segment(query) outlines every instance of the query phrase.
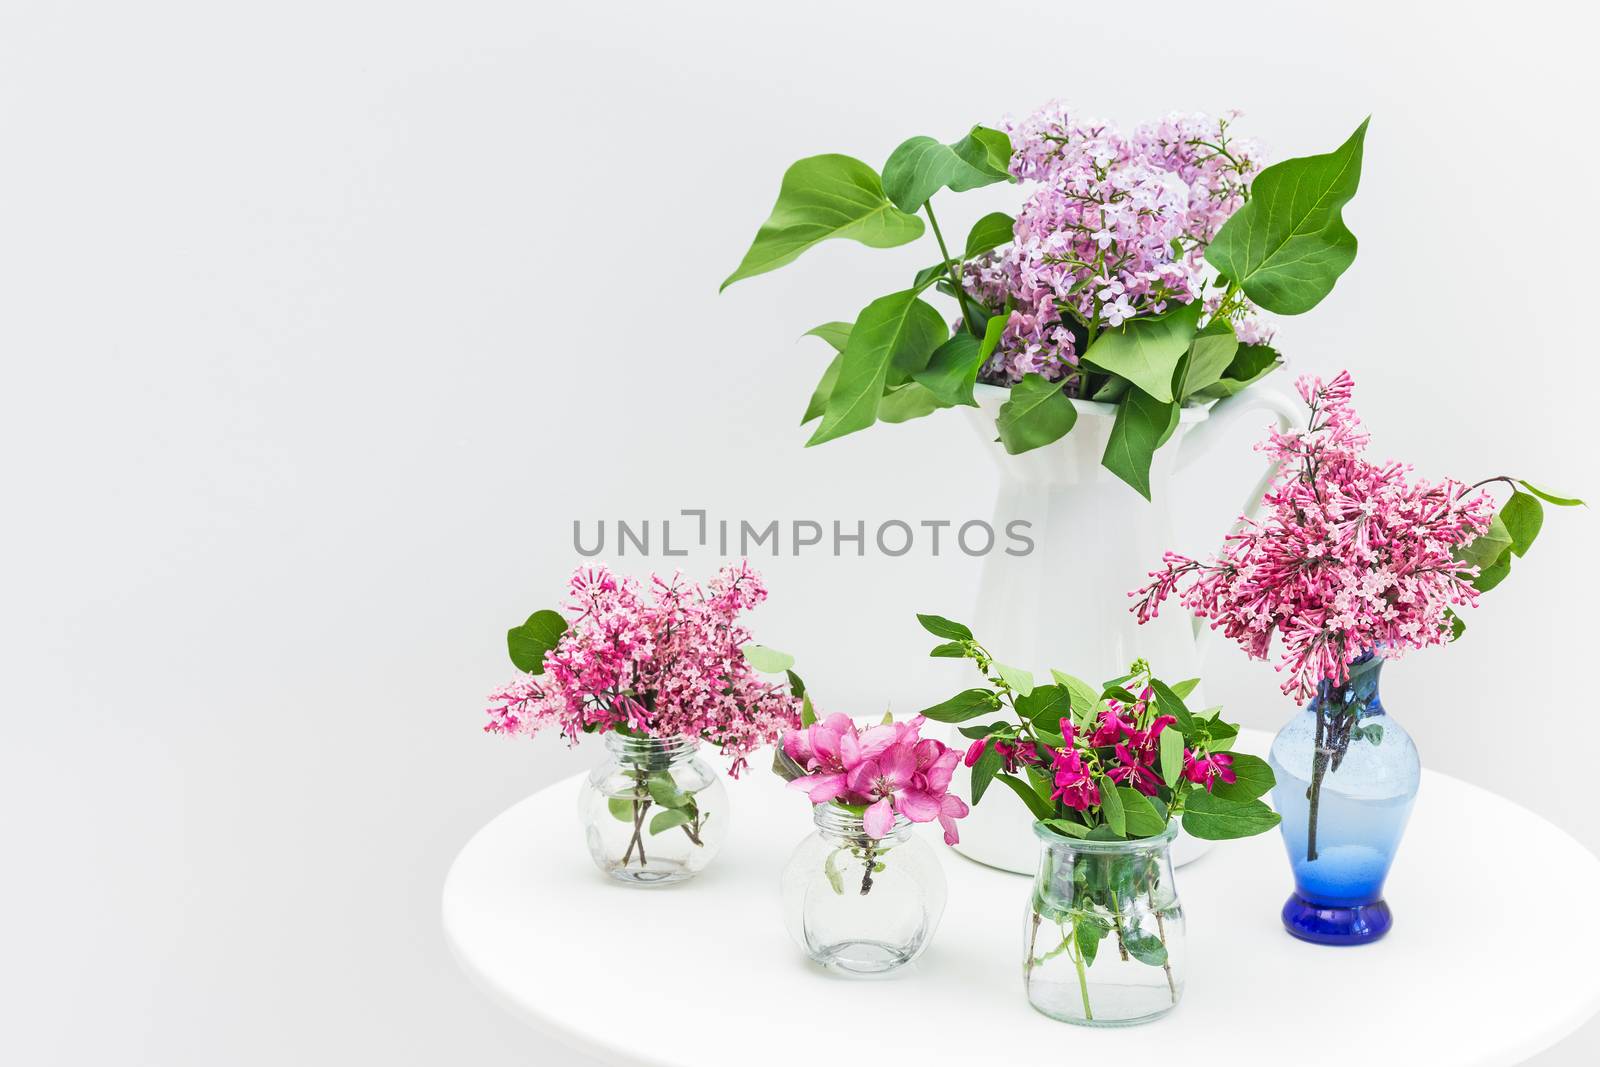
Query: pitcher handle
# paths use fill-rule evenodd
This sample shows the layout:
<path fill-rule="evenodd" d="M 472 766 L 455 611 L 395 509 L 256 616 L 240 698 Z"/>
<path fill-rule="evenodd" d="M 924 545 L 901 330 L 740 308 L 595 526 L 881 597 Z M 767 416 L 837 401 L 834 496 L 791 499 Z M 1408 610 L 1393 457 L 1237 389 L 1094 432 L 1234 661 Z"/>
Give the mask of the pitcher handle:
<path fill-rule="evenodd" d="M 1208 448 L 1211 441 L 1219 439 L 1251 412 L 1265 410 L 1275 415 L 1278 431 L 1284 432 L 1301 423 L 1305 416 L 1304 406 L 1287 394 L 1270 386 L 1257 384 L 1247 387 L 1231 397 L 1218 401 L 1210 410 L 1207 418 L 1188 433 L 1178 459 L 1177 468 L 1183 470 Z M 1271 461 L 1252 489 L 1243 506 L 1241 521 L 1232 528 L 1236 532 L 1243 524 L 1243 520 L 1253 518 L 1259 510 L 1264 496 L 1277 471 L 1277 464 Z M 1192 622 L 1197 651 L 1202 650 L 1211 630 L 1202 619 L 1195 617 Z"/>

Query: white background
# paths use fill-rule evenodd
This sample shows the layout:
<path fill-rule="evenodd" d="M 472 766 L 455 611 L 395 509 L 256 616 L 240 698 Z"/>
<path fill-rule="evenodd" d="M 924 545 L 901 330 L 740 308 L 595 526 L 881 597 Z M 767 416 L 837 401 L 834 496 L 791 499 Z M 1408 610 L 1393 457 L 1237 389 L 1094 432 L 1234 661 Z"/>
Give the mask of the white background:
<path fill-rule="evenodd" d="M 1476 15 L 1465 5 L 936 4 L 652 5 L 7 3 L 0 5 L 0 433 L 5 477 L 0 922 L 0 1058 L 24 1064 L 571 1063 L 478 998 L 453 969 L 437 927 L 438 887 L 455 849 L 490 815 L 593 755 L 480 736 L 482 694 L 506 677 L 502 630 L 556 597 L 573 562 L 570 521 L 668 516 L 692 506 L 729 518 L 986 518 L 990 476 L 960 420 L 940 416 L 806 451 L 794 421 L 826 357 L 802 332 L 899 285 L 932 246 L 878 252 L 839 242 L 718 297 L 793 158 L 831 149 L 880 163 L 905 135 L 947 138 L 1057 96 L 1116 121 L 1238 106 L 1274 158 L 1329 149 L 1372 112 L 1362 190 L 1347 214 L 1362 252 L 1329 301 L 1280 331 L 1294 371 L 1352 369 L 1377 452 L 1411 459 L 1427 475 L 1516 473 L 1578 495 L 1600 496 L 1590 417 L 1596 382 L 1589 293 L 1596 242 L 1593 36 L 1552 3 Z M 1390 668 L 1384 693 L 1432 767 L 1491 786 L 1600 847 L 1591 798 L 1596 517 L 1567 511 L 1473 618 L 1464 643 Z M 903 557 L 762 559 L 774 596 L 756 620 L 764 641 L 795 652 L 828 707 L 862 713 L 915 706 L 923 646 L 912 611 L 966 612 L 976 589 L 976 561 L 922 551 Z M 1271 671 L 1218 644 L 1207 658 L 1209 691 L 1246 723 L 1274 729 L 1288 713 Z M 1183 491 L 1185 548 L 1205 548 L 1255 466 L 1247 437 Z M 943 201 L 949 232 L 1016 195 L 1004 187 Z M 1583 1064 L 1600 1031 L 1593 1026 L 1539 1063 Z M 1486 841 L 1483 862 L 1526 862 L 1537 893 L 1537 859 Z M 1592 921 L 1569 901 L 1557 918 Z"/>

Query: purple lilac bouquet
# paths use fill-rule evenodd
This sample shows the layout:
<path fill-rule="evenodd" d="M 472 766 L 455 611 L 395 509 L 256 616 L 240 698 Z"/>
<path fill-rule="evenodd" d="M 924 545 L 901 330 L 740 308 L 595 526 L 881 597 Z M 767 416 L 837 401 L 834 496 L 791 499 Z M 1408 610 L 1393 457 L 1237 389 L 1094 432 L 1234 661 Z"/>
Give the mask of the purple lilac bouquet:
<path fill-rule="evenodd" d="M 1233 118 L 1178 114 L 1125 131 L 1053 103 L 1000 129 L 978 125 L 953 144 L 918 135 L 896 147 L 879 172 L 850 156 L 831 154 L 803 158 L 786 171 L 772 212 L 724 286 L 786 265 L 823 240 L 842 236 L 875 248 L 907 244 L 931 229 L 939 256 L 904 289 L 869 302 L 851 322 L 831 322 L 810 330 L 835 349 L 801 421 L 820 420 L 808 444 L 822 443 L 880 422 L 903 422 L 952 406 L 977 406 L 975 388 L 980 381 L 1012 391 L 995 421 L 1000 442 L 1013 454 L 1048 445 L 1072 431 L 1084 400 L 1115 405 L 1115 421 L 1102 463 L 1148 498 L 1150 459 L 1174 433 L 1180 409 L 1229 397 L 1279 366 L 1272 330 L 1259 313 L 1301 314 L 1320 302 L 1355 258 L 1356 241 L 1340 214 L 1358 188 L 1366 123 L 1332 153 L 1289 159 L 1263 169 L 1258 147 L 1233 135 Z M 1002 182 L 1020 183 L 1029 191 L 1016 217 L 998 211 L 976 220 L 962 245 L 948 245 L 930 201 L 942 189 L 958 192 Z M 953 301 L 945 313 L 923 299 L 932 290 Z"/>
<path fill-rule="evenodd" d="M 737 619 L 768 595 L 759 574 L 743 561 L 723 568 L 704 589 L 676 574 L 667 579 L 652 575 L 648 597 L 633 579 L 616 576 L 604 566 L 580 567 L 571 578 L 567 618 L 554 611 L 540 611 L 507 634 L 511 659 L 525 673 L 491 695 L 486 732 L 533 735 L 553 727 L 573 743 L 582 734 L 613 731 L 637 737 L 702 739 L 732 758 L 730 773 L 737 777 L 756 748 L 773 742 L 799 722 L 801 685 L 791 672 L 788 686 L 763 679 L 759 670 L 784 671 L 793 660 L 750 642 L 750 635 Z"/>

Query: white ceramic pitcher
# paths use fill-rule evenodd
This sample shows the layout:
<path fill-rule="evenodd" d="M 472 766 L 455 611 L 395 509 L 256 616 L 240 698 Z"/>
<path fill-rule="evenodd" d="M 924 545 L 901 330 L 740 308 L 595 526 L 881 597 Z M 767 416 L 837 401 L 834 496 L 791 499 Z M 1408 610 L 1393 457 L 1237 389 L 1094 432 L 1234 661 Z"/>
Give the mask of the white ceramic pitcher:
<path fill-rule="evenodd" d="M 1100 464 L 1116 413 L 1113 405 L 1074 400 L 1079 413 L 1074 429 L 1059 442 L 1019 455 L 1008 455 L 996 439 L 995 416 L 1010 392 L 995 386 L 977 385 L 978 408 L 965 410 L 995 460 L 1000 478 L 992 528 L 1003 533 L 1012 520 L 1028 520 L 1035 549 L 1023 557 L 997 552 L 986 555 L 972 629 L 992 654 L 1047 681 L 1050 666 L 1069 671 L 1094 684 L 1123 673 L 1141 655 L 1167 679 L 1175 681 L 1199 676 L 1198 635 L 1209 631 L 1180 611 L 1169 611 L 1141 628 L 1130 610 L 1128 592 L 1142 586 L 1173 542 L 1169 483 L 1176 472 L 1189 468 L 1231 424 L 1265 409 L 1284 430 L 1300 421 L 1304 411 L 1285 394 L 1258 384 L 1210 407 L 1184 408 L 1175 437 L 1155 453 L 1150 474 L 1152 498 L 1149 502 Z M 1024 874 L 1035 870 L 1038 846 L 1027 811 L 1014 793 L 992 788 L 961 824 L 959 851 L 978 862 Z M 1207 844 L 1182 836 L 1173 846 L 1175 862 L 1182 864 L 1202 853 Z M 1244 513 L 1253 514 L 1274 473 L 1270 467 L 1246 498 Z M 970 796 L 964 769 L 954 789 Z M 1194 707 L 1206 707 L 1197 688 Z"/>

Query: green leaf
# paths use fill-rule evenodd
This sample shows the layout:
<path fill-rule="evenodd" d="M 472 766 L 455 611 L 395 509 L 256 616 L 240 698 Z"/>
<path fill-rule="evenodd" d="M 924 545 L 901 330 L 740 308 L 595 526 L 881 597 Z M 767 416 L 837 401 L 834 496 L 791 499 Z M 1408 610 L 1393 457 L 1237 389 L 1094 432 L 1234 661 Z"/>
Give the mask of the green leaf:
<path fill-rule="evenodd" d="M 1158 936 L 1142 931 L 1135 931 L 1125 936 L 1124 943 L 1130 955 L 1142 963 L 1155 967 L 1161 967 L 1167 963 L 1168 955 L 1166 947 Z"/>
<path fill-rule="evenodd" d="M 1104 466 L 1147 499 L 1151 499 L 1149 472 L 1155 451 L 1168 439 L 1177 425 L 1180 409 L 1176 403 L 1159 401 L 1135 387 L 1129 391 L 1118 406 L 1117 412 L 1102 460 Z"/>
<path fill-rule="evenodd" d="M 1066 686 L 1059 684 L 1035 686 L 1031 692 L 1016 699 L 1014 705 L 1018 714 L 1053 731 L 1061 719 L 1070 715 L 1072 708 L 1071 692 Z"/>
<path fill-rule="evenodd" d="M 842 352 L 839 374 L 828 396 L 822 420 L 807 445 L 817 444 L 866 428 L 877 419 L 879 405 L 893 368 L 901 381 L 924 367 L 933 350 L 944 340 L 948 329 L 938 311 L 918 298 L 912 289 L 875 299 L 860 313 Z"/>
<path fill-rule="evenodd" d="M 1510 550 L 1519 558 L 1523 556 L 1539 534 L 1543 520 L 1543 507 L 1538 498 L 1528 493 L 1514 491 L 1512 497 L 1500 508 L 1499 515 L 1511 539 Z"/>
<path fill-rule="evenodd" d="M 841 848 L 830 852 L 825 861 L 825 876 L 836 895 L 844 895 L 843 875 L 836 862 L 840 854 L 846 850 Z"/>
<path fill-rule="evenodd" d="M 842 354 L 835 354 L 826 367 L 807 405 L 800 424 L 804 425 L 824 414 L 828 400 L 836 384 L 843 361 Z"/>
<path fill-rule="evenodd" d="M 943 702 L 923 710 L 919 714 L 934 721 L 948 723 L 958 723 L 998 709 L 1001 705 L 999 699 L 991 690 L 974 688 L 966 690 Z"/>
<path fill-rule="evenodd" d="M 1224 800 L 1237 801 L 1253 800 L 1269 793 L 1275 784 L 1275 776 L 1267 761 L 1247 753 L 1232 753 L 1232 768 L 1236 775 L 1236 781 L 1232 784 L 1218 781 L 1213 784 L 1212 795 Z"/>
<path fill-rule="evenodd" d="M 1120 792 L 1107 780 L 1100 783 L 1101 813 L 1106 825 L 1119 838 L 1127 835 L 1127 819 Z"/>
<path fill-rule="evenodd" d="M 974 396 L 974 385 L 985 358 L 982 352 L 982 341 L 962 330 L 934 350 L 925 368 L 913 374 L 914 381 L 925 388 L 947 406 L 977 406 Z"/>
<path fill-rule="evenodd" d="M 1033 691 L 1034 683 L 1031 672 L 1004 664 L 995 661 L 994 667 L 1004 682 L 1021 696 L 1025 697 Z"/>
<path fill-rule="evenodd" d="M 1497 563 L 1482 569 L 1476 578 L 1472 582 L 1475 589 L 1480 592 L 1488 592 L 1502 582 L 1509 574 L 1511 566 L 1511 555 L 1507 552 Z"/>
<path fill-rule="evenodd" d="M 1357 240 L 1342 220 L 1341 211 L 1358 190 L 1367 120 L 1333 153 L 1286 160 L 1263 170 L 1251 184 L 1251 198 L 1228 219 L 1206 250 L 1206 258 L 1220 273 L 1240 285 L 1248 297 L 1263 309 L 1289 315 L 1305 312 L 1325 298 L 1356 256 Z"/>
<path fill-rule="evenodd" d="M 1009 454 L 1019 454 L 1054 442 L 1070 432 L 1077 419 L 1077 408 L 1064 393 L 1060 382 L 1050 382 L 1037 373 L 1028 373 L 1011 389 L 1009 397 L 998 412 L 997 425 L 1000 439 Z"/>
<path fill-rule="evenodd" d="M 1169 688 L 1171 692 L 1181 700 L 1186 699 L 1198 686 L 1201 680 L 1197 677 L 1174 682 Z"/>
<path fill-rule="evenodd" d="M 915 382 L 910 382 L 888 389 L 879 400 L 878 421 L 889 424 L 898 424 L 926 416 L 934 411 L 950 406 L 924 386 Z"/>
<path fill-rule="evenodd" d="M 963 255 L 964 259 L 971 260 L 1000 246 L 1014 241 L 1015 218 L 1001 212 L 995 212 L 984 216 L 974 224 L 968 235 Z"/>
<path fill-rule="evenodd" d="M 971 799 L 974 806 L 978 803 L 992 781 L 1001 768 L 1003 759 L 992 744 L 985 746 L 984 750 L 972 768 L 971 781 Z"/>
<path fill-rule="evenodd" d="M 1183 735 L 1180 729 L 1168 729 L 1162 731 L 1159 738 L 1159 763 L 1163 780 L 1169 789 L 1176 787 L 1182 776 L 1183 766 Z"/>
<path fill-rule="evenodd" d="M 1454 554 L 1459 561 L 1486 569 L 1497 563 L 1506 555 L 1512 544 L 1512 537 L 1501 516 L 1497 513 L 1492 519 L 1484 534 L 1468 544 L 1456 550 Z"/>
<path fill-rule="evenodd" d="M 508 652 L 513 663 L 518 669 L 537 675 L 543 673 L 543 662 L 547 653 L 556 647 L 561 636 L 567 630 L 567 623 L 560 614 L 552 610 L 541 610 L 529 616 L 525 623 L 507 631 Z"/>
<path fill-rule="evenodd" d="M 1046 827 L 1062 835 L 1080 839 L 1085 838 L 1089 832 L 1089 828 L 1083 824 L 1067 819 L 1052 819 L 1041 820 Z"/>
<path fill-rule="evenodd" d="M 798 698 L 806 696 L 806 687 L 802 679 L 791 668 L 785 672 L 790 685 L 790 690 L 791 696 Z"/>
<path fill-rule="evenodd" d="M 792 655 L 758 644 L 751 643 L 742 646 L 741 650 L 746 660 L 759 672 L 769 674 L 785 673 L 793 666 L 795 661 Z"/>
<path fill-rule="evenodd" d="M 1006 180 L 1009 176 L 1003 168 L 995 168 L 990 164 L 987 146 L 970 135 L 949 146 L 926 136 L 911 137 L 896 148 L 883 167 L 883 190 L 893 204 L 905 212 L 917 212 L 934 193 L 945 187 L 960 192 Z"/>
<path fill-rule="evenodd" d="M 1182 818 L 1183 828 L 1193 836 L 1205 840 L 1223 840 L 1252 836 L 1267 831 L 1278 825 L 1279 816 L 1259 800 L 1241 801 L 1229 800 L 1196 788 L 1192 791 L 1186 803 Z"/>
<path fill-rule="evenodd" d="M 790 166 L 783 177 L 777 201 L 738 268 L 720 285 L 723 290 L 733 282 L 783 267 L 820 242 L 832 238 L 848 238 L 874 248 L 894 247 L 915 240 L 925 232 L 921 219 L 901 211 L 888 201 L 877 173 L 861 161 L 835 153 L 803 158 Z"/>
<path fill-rule="evenodd" d="M 659 812 L 651 820 L 648 827 L 650 835 L 658 835 L 665 831 L 689 822 L 692 817 L 689 812 L 680 808 L 674 808 Z"/>
<path fill-rule="evenodd" d="M 956 641 L 942 643 L 932 649 L 929 655 L 933 658 L 965 658 L 968 654 L 968 646 L 962 642 Z"/>
<path fill-rule="evenodd" d="M 1524 480 L 1518 480 L 1520 485 L 1529 492 L 1547 503 L 1557 506 L 1567 507 L 1576 506 L 1587 506 L 1583 500 L 1575 498 L 1566 498 L 1557 496 L 1537 488 Z"/>
<path fill-rule="evenodd" d="M 1166 829 L 1167 821 L 1159 814 L 1146 796 L 1137 790 L 1126 786 L 1116 786 L 1125 817 L 1127 834 L 1131 837 L 1150 837 L 1160 834 Z"/>
<path fill-rule="evenodd" d="M 1187 352 L 1181 359 L 1173 380 L 1172 391 L 1174 399 L 1180 402 L 1219 381 L 1231 363 L 1239 344 L 1230 324 L 1223 319 L 1210 323 L 1194 337 Z"/>
<path fill-rule="evenodd" d="M 803 336 L 814 336 L 822 339 L 833 348 L 836 353 L 842 353 L 848 340 L 853 324 L 848 322 L 834 321 L 822 324 L 807 331 Z"/>
<path fill-rule="evenodd" d="M 1012 180 L 1009 170 L 1013 149 L 1010 136 L 1004 132 L 978 124 L 972 127 L 968 136 L 954 146 L 957 152 L 974 165 L 1002 175 L 1008 180 Z"/>
<path fill-rule="evenodd" d="M 1085 965 L 1092 965 L 1097 955 L 1100 944 L 1108 934 L 1111 928 L 1110 924 L 1106 920 L 1096 917 L 1078 917 L 1073 924 L 1073 937 Z"/>
<path fill-rule="evenodd" d="M 802 697 L 801 727 L 809 727 L 818 721 L 814 706 L 808 693 Z"/>
<path fill-rule="evenodd" d="M 632 822 L 634 815 L 634 802 L 629 799 L 617 797 L 611 797 L 607 799 L 607 808 L 613 817 L 622 822 Z"/>
<path fill-rule="evenodd" d="M 1462 635 L 1467 627 L 1463 619 L 1453 609 L 1447 609 L 1446 616 L 1450 624 L 1450 641 L 1458 640 Z"/>
<path fill-rule="evenodd" d="M 1061 671 L 1052 669 L 1051 674 L 1054 680 L 1068 690 L 1075 719 L 1080 715 L 1093 711 L 1100 700 L 1100 692 L 1081 679 Z"/>
<path fill-rule="evenodd" d="M 682 808 L 693 811 L 694 803 L 692 795 L 680 791 L 671 776 L 664 772 L 651 775 L 646 784 L 652 799 L 664 808 Z"/>
<path fill-rule="evenodd" d="M 973 641 L 974 635 L 967 626 L 937 615 L 917 613 L 917 619 L 924 629 L 935 636 L 954 641 Z"/>
<path fill-rule="evenodd" d="M 1200 399 L 1221 399 L 1231 396 L 1264 377 L 1281 365 L 1281 361 L 1276 350 L 1269 346 L 1260 344 L 1238 345 L 1232 360 L 1220 380 L 1195 392 L 1194 397 Z"/>
<path fill-rule="evenodd" d="M 996 775 L 995 780 L 1003 783 L 1019 797 L 1037 820 L 1051 819 L 1054 814 L 1053 806 L 1042 798 L 1028 785 L 1012 775 L 1003 773 Z"/>
<path fill-rule="evenodd" d="M 1105 329 L 1088 347 L 1082 358 L 1101 370 L 1121 376 L 1157 400 L 1167 403 L 1173 401 L 1172 386 L 1177 365 L 1191 345 L 1203 307 L 1200 300 L 1176 307 L 1158 316 L 1133 318 L 1118 327 Z"/>

